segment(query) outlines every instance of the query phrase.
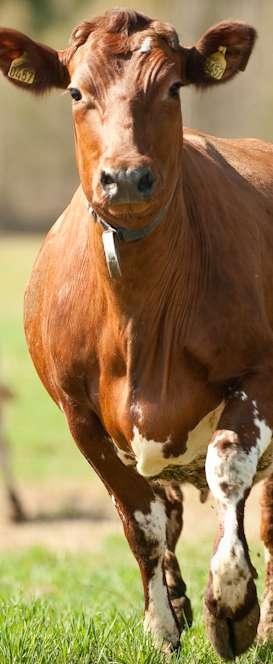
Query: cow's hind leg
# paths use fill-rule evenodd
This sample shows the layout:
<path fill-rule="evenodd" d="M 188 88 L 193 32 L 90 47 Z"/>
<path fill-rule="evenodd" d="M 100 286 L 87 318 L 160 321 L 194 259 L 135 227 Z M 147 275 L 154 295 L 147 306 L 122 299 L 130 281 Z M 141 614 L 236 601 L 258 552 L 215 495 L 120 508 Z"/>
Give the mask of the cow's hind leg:
<path fill-rule="evenodd" d="M 261 502 L 262 513 L 261 528 L 261 537 L 264 543 L 265 549 L 266 574 L 265 589 L 262 601 L 261 610 L 261 617 L 258 630 L 259 641 L 263 643 L 273 643 L 273 474 L 264 484 Z"/>
<path fill-rule="evenodd" d="M 151 632 L 154 642 L 168 652 L 175 649 L 179 646 L 180 630 L 177 618 L 170 602 L 164 568 L 164 558 L 166 547 L 166 533 L 167 517 L 164 503 L 154 492 L 150 484 L 131 467 L 123 464 L 116 454 L 114 447 L 102 428 L 98 419 L 92 413 L 84 411 L 74 405 L 73 408 L 64 407 L 72 435 L 86 458 L 99 475 L 106 487 L 118 512 L 123 524 L 125 535 L 139 565 L 143 582 L 145 601 L 145 613 L 144 626 L 147 631 Z"/>
<path fill-rule="evenodd" d="M 225 659 L 229 659 L 245 651 L 251 644 L 255 637 L 259 620 L 259 608 L 254 580 L 256 574 L 250 560 L 244 529 L 244 506 L 255 476 L 259 459 L 270 442 L 272 425 L 268 425 L 272 419 L 271 410 L 271 391 L 267 376 L 263 381 L 257 384 L 253 378 L 244 388 L 243 392 L 236 392 L 228 399 L 219 423 L 219 427 L 213 437 L 208 449 L 206 468 L 208 484 L 217 501 L 220 520 L 220 527 L 210 568 L 209 581 L 205 601 L 205 617 L 208 634 L 219 654 Z"/>
<path fill-rule="evenodd" d="M 162 486 L 155 484 L 153 488 L 155 492 L 164 502 L 167 519 L 166 536 L 167 545 L 164 557 L 164 566 L 169 595 L 171 602 L 182 630 L 185 626 L 191 626 L 192 622 L 192 612 L 190 600 L 186 595 L 186 585 L 182 577 L 178 561 L 175 552 L 176 546 L 183 527 L 183 494 L 178 483 L 173 482 L 169 484 Z"/>

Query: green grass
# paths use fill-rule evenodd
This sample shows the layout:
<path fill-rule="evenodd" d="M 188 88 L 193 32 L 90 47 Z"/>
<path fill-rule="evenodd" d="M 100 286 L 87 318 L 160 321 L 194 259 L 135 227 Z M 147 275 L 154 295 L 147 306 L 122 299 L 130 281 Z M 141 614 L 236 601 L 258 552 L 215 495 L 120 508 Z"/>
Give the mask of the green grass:
<path fill-rule="evenodd" d="M 144 637 L 142 626 L 142 591 L 137 567 L 124 540 L 117 536 L 106 539 L 101 551 L 93 555 L 55 555 L 38 548 L 23 552 L 1 556 L 0 563 L 1 598 L 0 603 L 0 664 L 164 664 L 164 658 L 152 645 L 149 639 Z M 207 574 L 208 545 L 201 542 L 197 550 L 187 546 L 183 550 L 183 569 L 189 583 L 189 592 L 194 600 L 195 620 L 193 628 L 183 635 L 181 653 L 170 658 L 173 664 L 219 664 L 220 660 L 215 654 L 205 635 L 202 622 L 202 594 Z M 237 664 L 272 664 L 273 651 L 270 647 L 253 647 L 247 654 L 237 659 Z"/>
<path fill-rule="evenodd" d="M 42 386 L 36 374 L 27 350 L 23 328 L 23 293 L 42 239 L 38 237 L 20 236 L 1 236 L 0 242 L 0 380 L 2 376 L 13 387 L 17 397 L 8 408 L 8 428 L 14 454 L 14 465 L 17 476 L 23 480 L 45 481 L 59 476 L 68 477 L 88 478 L 91 474 L 89 468 L 77 449 L 68 432 L 63 415 L 54 404 Z"/>

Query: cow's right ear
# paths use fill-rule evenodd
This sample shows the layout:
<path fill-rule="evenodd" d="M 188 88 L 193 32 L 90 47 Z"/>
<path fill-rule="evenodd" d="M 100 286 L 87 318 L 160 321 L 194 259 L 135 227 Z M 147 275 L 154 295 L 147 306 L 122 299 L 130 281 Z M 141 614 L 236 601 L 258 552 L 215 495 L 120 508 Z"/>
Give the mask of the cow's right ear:
<path fill-rule="evenodd" d="M 65 51 L 57 51 L 37 42 L 34 41 L 25 35 L 12 29 L 4 28 L 0 28 L 0 69 L 4 75 L 9 81 L 17 86 L 35 93 L 42 93 L 48 91 L 53 87 L 60 88 L 66 88 L 70 80 L 69 73 L 65 64 Z"/>

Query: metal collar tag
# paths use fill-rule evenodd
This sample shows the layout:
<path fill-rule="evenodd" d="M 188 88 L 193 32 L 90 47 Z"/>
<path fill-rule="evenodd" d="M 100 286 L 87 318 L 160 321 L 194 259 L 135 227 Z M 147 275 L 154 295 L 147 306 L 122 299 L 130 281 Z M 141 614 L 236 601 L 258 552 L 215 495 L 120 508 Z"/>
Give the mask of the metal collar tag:
<path fill-rule="evenodd" d="M 126 243 L 129 243 L 141 240 L 150 235 L 161 223 L 165 218 L 167 210 L 169 207 L 172 197 L 171 197 L 165 207 L 161 209 L 156 218 L 149 224 L 139 229 L 130 229 L 120 226 L 112 226 L 97 213 L 89 202 L 87 202 L 87 208 L 94 221 L 100 225 L 103 229 L 102 238 L 105 256 L 109 274 L 111 278 L 117 278 L 121 276 L 120 258 L 119 255 L 118 242 L 122 241 Z"/>
<path fill-rule="evenodd" d="M 121 276 L 121 271 L 119 258 L 118 241 L 117 235 L 116 231 L 109 229 L 103 231 L 102 235 L 102 239 L 107 266 L 109 274 L 111 278 L 117 278 Z"/>

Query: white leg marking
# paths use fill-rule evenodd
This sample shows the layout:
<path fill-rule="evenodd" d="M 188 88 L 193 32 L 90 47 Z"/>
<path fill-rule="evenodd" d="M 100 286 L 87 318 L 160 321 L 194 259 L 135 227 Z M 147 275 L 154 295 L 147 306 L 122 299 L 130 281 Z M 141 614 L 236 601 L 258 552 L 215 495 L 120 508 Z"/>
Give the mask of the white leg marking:
<path fill-rule="evenodd" d="M 245 556 L 243 546 L 237 534 L 237 525 L 236 500 L 225 508 L 223 520 L 224 533 L 216 552 L 211 561 L 211 566 L 213 595 L 220 605 L 224 607 L 228 607 L 234 611 L 242 605 L 243 605 L 247 590 L 247 585 L 251 575 Z"/>
<path fill-rule="evenodd" d="M 253 478 L 255 474 L 257 465 L 257 449 L 254 447 L 247 453 L 239 446 L 237 434 L 230 430 L 223 430 L 216 434 L 214 440 L 208 447 L 206 462 L 206 473 L 208 484 L 214 496 L 221 503 L 229 504 L 229 496 L 237 497 L 236 503 L 243 497 L 246 489 L 252 485 Z M 218 448 L 218 443 L 225 440 L 234 446 L 222 453 Z"/>
<path fill-rule="evenodd" d="M 151 558 L 159 558 L 154 570 L 148 586 L 149 598 L 149 603 L 148 608 L 145 613 L 144 629 L 152 633 L 156 645 L 161 645 L 163 641 L 176 645 L 179 638 L 179 634 L 173 614 L 171 610 L 168 598 L 167 588 L 163 581 L 163 560 L 166 544 L 166 524 L 167 522 L 165 510 L 163 503 L 157 498 L 151 503 L 150 512 L 145 514 L 138 510 L 134 514 L 135 519 L 144 533 L 145 537 L 148 542 L 154 542 L 154 548 L 151 554 Z"/>
<path fill-rule="evenodd" d="M 258 461 L 271 440 L 272 432 L 264 420 L 260 420 L 256 402 L 252 402 L 254 409 L 254 423 L 259 432 L 259 436 L 252 448 L 248 452 L 239 447 L 237 434 L 230 430 L 219 431 L 208 448 L 206 463 L 206 473 L 209 486 L 212 492 L 219 503 L 220 513 L 223 523 L 223 536 L 211 561 L 212 586 L 214 597 L 220 605 L 230 608 L 234 611 L 244 604 L 248 582 L 252 576 L 245 555 L 243 545 L 238 535 L 238 519 L 236 511 L 237 505 L 244 497 L 246 490 L 251 487 L 256 473 Z M 232 445 L 222 452 L 217 445 L 222 441 L 228 441 Z M 249 397 L 243 392 L 241 397 L 244 402 Z"/>
<path fill-rule="evenodd" d="M 164 553 L 166 544 L 166 526 L 167 522 L 165 508 L 162 502 L 157 498 L 151 502 L 150 509 L 150 513 L 144 513 L 139 510 L 134 512 L 134 517 L 144 534 L 147 541 L 154 541 L 157 546 L 157 551 L 156 556 L 160 553 Z"/>
<path fill-rule="evenodd" d="M 149 631 L 152 633 L 155 643 L 160 646 L 164 640 L 175 646 L 177 643 L 179 638 L 179 634 L 172 612 L 171 613 L 168 597 L 167 588 L 163 582 L 162 563 L 163 559 L 160 556 L 160 560 L 155 568 L 153 575 L 149 583 L 149 604 L 148 609 L 145 613 L 144 626 L 145 631 Z"/>

